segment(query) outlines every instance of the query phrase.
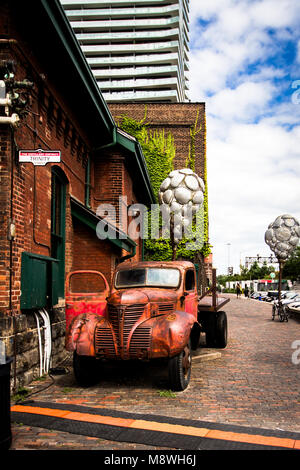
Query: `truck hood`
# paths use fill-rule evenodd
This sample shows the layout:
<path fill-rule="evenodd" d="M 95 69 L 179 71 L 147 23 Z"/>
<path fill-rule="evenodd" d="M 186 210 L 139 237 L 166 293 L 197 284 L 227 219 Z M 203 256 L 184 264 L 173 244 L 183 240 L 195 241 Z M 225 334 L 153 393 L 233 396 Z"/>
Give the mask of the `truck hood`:
<path fill-rule="evenodd" d="M 157 303 L 165 302 L 168 303 L 176 303 L 177 299 L 177 295 L 176 292 L 164 289 L 154 288 L 132 288 L 130 289 L 124 289 L 113 292 L 107 299 L 108 303 L 118 305 L 146 304 L 150 302 Z"/>

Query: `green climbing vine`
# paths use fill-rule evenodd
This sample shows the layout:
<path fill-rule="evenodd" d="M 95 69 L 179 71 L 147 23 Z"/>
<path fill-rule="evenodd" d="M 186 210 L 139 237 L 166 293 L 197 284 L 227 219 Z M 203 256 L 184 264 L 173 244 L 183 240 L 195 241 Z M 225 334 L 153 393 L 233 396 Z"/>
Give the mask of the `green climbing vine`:
<path fill-rule="evenodd" d="M 150 179 L 155 196 L 158 201 L 158 192 L 162 182 L 174 168 L 173 162 L 176 154 L 176 149 L 173 136 L 170 132 L 166 135 L 164 130 L 152 130 L 148 128 L 150 124 L 146 122 L 147 118 L 147 107 L 145 107 L 145 113 L 142 119 L 138 121 L 125 114 L 123 114 L 117 118 L 118 126 L 123 130 L 134 137 L 139 141 L 144 155 L 148 170 Z M 208 243 L 208 212 L 206 162 L 206 152 L 204 152 L 204 179 L 205 185 L 204 202 L 198 214 L 198 224 L 193 223 L 191 228 L 193 238 L 195 238 L 200 249 L 199 250 L 205 258 L 210 252 L 210 246 Z M 151 233 L 148 233 L 148 237 L 144 241 L 144 245 L 145 259 L 158 260 L 166 261 L 172 259 L 172 248 L 169 238 L 151 238 Z M 196 151 L 196 137 L 202 128 L 198 126 L 199 110 L 198 110 L 195 122 L 190 131 L 190 138 L 189 153 L 186 163 L 186 167 L 195 171 Z M 189 239 L 183 238 L 180 242 L 177 249 L 177 258 L 181 258 L 193 260 L 195 256 L 195 249 L 188 249 Z M 156 224 L 159 232 L 162 226 L 162 220 L 161 216 L 155 221 L 150 210 L 148 216 L 148 230 Z M 206 138 L 206 126 L 203 133 Z M 204 142 L 204 149 L 206 149 L 206 142 Z"/>
<path fill-rule="evenodd" d="M 162 182 L 174 168 L 173 163 L 176 151 L 173 137 L 171 133 L 165 134 L 164 130 L 161 131 L 148 129 L 150 123 L 146 123 L 147 107 L 145 107 L 145 114 L 142 120 L 138 121 L 124 114 L 117 118 L 117 121 L 120 128 L 137 139 L 141 146 L 146 162 L 154 194 L 158 202 L 158 192 Z"/>

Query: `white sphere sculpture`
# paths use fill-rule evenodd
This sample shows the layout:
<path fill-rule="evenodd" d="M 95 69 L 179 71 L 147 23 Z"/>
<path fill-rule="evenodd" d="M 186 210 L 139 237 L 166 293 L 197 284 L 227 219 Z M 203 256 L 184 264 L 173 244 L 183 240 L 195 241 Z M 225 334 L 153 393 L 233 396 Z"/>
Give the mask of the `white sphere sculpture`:
<path fill-rule="evenodd" d="M 205 187 L 203 180 L 195 173 L 190 169 L 173 170 L 162 183 L 159 192 L 159 202 L 162 208 L 162 214 L 164 219 L 168 218 L 173 214 L 174 226 L 174 240 L 175 244 L 178 244 L 180 240 L 182 232 L 182 228 L 188 226 L 191 222 L 190 214 L 195 214 L 201 207 L 203 203 Z"/>
<path fill-rule="evenodd" d="M 283 262 L 287 260 L 293 251 L 295 250 L 299 243 L 300 235 L 300 224 L 295 218 L 288 214 L 284 214 L 276 218 L 274 222 L 269 225 L 267 230 L 265 233 L 265 242 L 269 245 L 270 249 L 274 252 L 277 257 L 279 261 Z"/>

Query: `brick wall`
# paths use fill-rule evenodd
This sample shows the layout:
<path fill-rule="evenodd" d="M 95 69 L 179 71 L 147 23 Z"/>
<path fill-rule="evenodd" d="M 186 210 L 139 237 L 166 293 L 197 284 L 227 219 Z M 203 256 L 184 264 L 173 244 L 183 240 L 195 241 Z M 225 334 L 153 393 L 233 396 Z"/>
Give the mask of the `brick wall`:
<path fill-rule="evenodd" d="M 174 161 L 174 165 L 176 169 L 185 168 L 189 150 L 190 138 L 190 129 L 195 123 L 197 116 L 199 110 L 198 126 L 201 130 L 196 137 L 196 162 L 195 166 L 197 175 L 204 177 L 204 160 L 206 140 L 205 139 L 205 103 L 188 103 L 109 103 L 109 108 L 117 123 L 121 114 L 125 114 L 139 121 L 143 119 L 145 115 L 145 110 L 147 111 L 146 120 L 152 130 L 158 129 L 160 130 L 165 129 L 166 136 L 169 131 L 173 135 L 176 147 L 176 157 Z"/>
<path fill-rule="evenodd" d="M 0 129 L 0 215 L 1 219 L 0 228 L 0 310 L 4 307 L 9 307 L 10 268 L 10 244 L 7 238 L 7 233 L 11 210 L 10 194 L 11 190 L 10 179 L 10 165 L 11 145 L 10 134 L 8 126 L 2 126 Z"/>
<path fill-rule="evenodd" d="M 200 129 L 195 138 L 195 171 L 200 177 L 204 178 L 205 174 L 206 136 L 205 109 L 205 103 L 200 103 L 188 102 L 186 103 L 109 103 L 110 110 L 116 122 L 121 122 L 121 116 L 124 114 L 139 121 L 143 120 L 146 112 L 146 122 L 151 130 L 164 130 L 166 136 L 170 131 L 173 136 L 176 148 L 176 155 L 174 161 L 174 165 L 175 169 L 185 168 L 187 158 L 189 154 L 189 147 L 191 142 L 190 131 L 194 126 L 199 112 L 197 124 L 197 129 Z M 206 273 L 202 278 L 206 277 L 211 280 L 211 260 L 206 262 L 203 259 Z"/>
<path fill-rule="evenodd" d="M 100 241 L 94 232 L 75 220 L 71 215 L 70 195 L 85 205 L 86 175 L 87 158 L 91 156 L 91 181 L 90 202 L 93 209 L 98 205 L 97 198 L 115 198 L 127 191 L 129 195 L 128 201 L 136 200 L 132 190 L 131 176 L 127 171 L 123 155 L 105 153 L 96 161 L 91 151 L 91 144 L 82 124 L 82 114 L 74 115 L 59 91 L 47 78 L 47 70 L 42 69 L 32 52 L 10 23 L 5 5 L 0 6 L 1 19 L 0 30 L 0 37 L 18 38 L 18 44 L 0 41 L 0 60 L 14 60 L 16 80 L 30 79 L 34 84 L 27 116 L 23 118 L 19 127 L 13 131 L 8 125 L 0 125 L 0 337 L 5 342 L 7 354 L 14 357 L 12 371 L 14 386 L 23 385 L 30 382 L 34 376 L 39 374 L 38 334 L 34 312 L 21 312 L 20 307 L 21 256 L 24 251 L 47 256 L 51 255 L 51 167 L 56 164 L 64 173 L 67 181 L 66 190 L 66 216 L 65 269 L 66 273 L 76 269 L 94 269 L 103 271 L 110 283 L 113 269 L 121 256 L 128 255 L 126 251 L 119 249 L 107 241 Z M 52 337 L 52 366 L 57 365 L 64 355 L 65 311 L 63 307 L 54 306 L 50 310 Z M 39 149 L 61 150 L 61 163 L 35 167 L 30 163 L 18 163 L 18 149 L 34 150 Z M 16 237 L 10 242 L 7 238 L 10 217 L 14 220 L 16 228 Z M 141 251 L 138 247 L 136 258 L 140 255 Z"/>

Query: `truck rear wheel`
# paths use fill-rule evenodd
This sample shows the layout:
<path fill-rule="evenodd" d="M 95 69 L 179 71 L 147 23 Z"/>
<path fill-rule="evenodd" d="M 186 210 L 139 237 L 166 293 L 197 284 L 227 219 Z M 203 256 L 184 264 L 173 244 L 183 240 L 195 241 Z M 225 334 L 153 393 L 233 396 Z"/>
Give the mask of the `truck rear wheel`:
<path fill-rule="evenodd" d="M 97 381 L 97 375 L 96 358 L 94 357 L 77 355 L 76 350 L 73 355 L 73 366 L 75 378 L 79 385 L 84 386 L 84 387 L 94 385 Z"/>
<path fill-rule="evenodd" d="M 207 323 L 206 328 L 206 344 L 208 347 L 221 348 L 225 348 L 227 345 L 227 334 L 228 336 L 227 317 L 225 311 L 220 311 L 215 313 L 211 313 L 211 317 Z"/>
<path fill-rule="evenodd" d="M 168 368 L 169 376 L 169 380 L 170 386 L 173 391 L 183 391 L 188 385 L 190 381 L 191 371 L 192 358 L 191 353 L 191 345 L 190 340 L 181 353 L 169 359 Z"/>

